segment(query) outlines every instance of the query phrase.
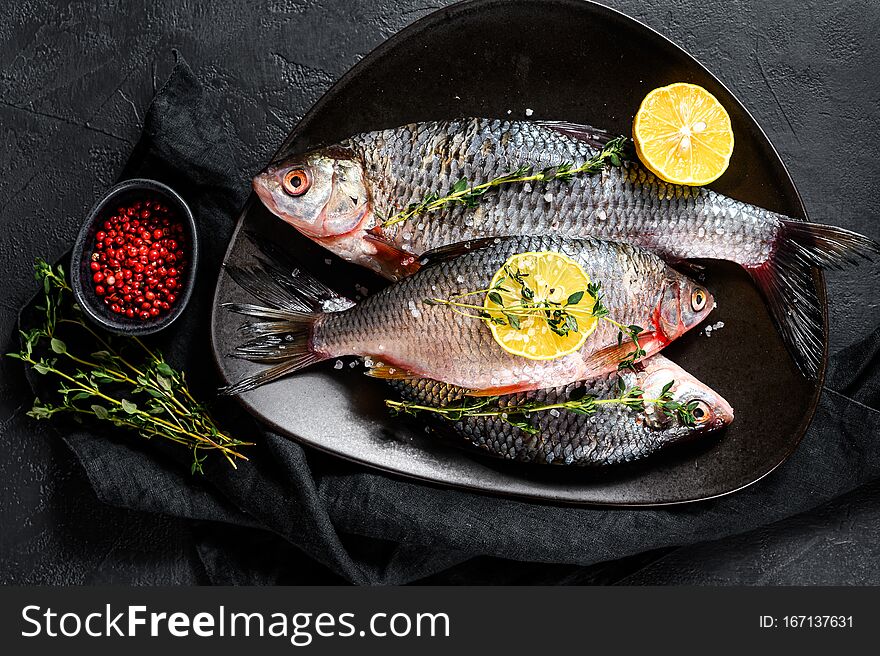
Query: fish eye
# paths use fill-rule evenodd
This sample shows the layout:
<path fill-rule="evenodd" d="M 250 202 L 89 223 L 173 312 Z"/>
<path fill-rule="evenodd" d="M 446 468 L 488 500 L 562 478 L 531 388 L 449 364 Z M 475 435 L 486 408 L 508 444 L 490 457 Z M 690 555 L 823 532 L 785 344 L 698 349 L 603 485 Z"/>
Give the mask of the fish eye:
<path fill-rule="evenodd" d="M 310 178 L 306 170 L 302 169 L 290 169 L 284 176 L 282 185 L 286 193 L 292 196 L 299 196 L 305 193 L 309 188 L 311 183 Z"/>
<path fill-rule="evenodd" d="M 695 288 L 692 293 L 691 304 L 693 311 L 698 312 L 705 308 L 708 298 L 707 292 L 701 288 Z"/>
<path fill-rule="evenodd" d="M 694 402 L 694 406 L 692 412 L 696 425 L 701 425 L 709 421 L 712 413 L 708 405 L 704 402 L 699 400 Z"/>

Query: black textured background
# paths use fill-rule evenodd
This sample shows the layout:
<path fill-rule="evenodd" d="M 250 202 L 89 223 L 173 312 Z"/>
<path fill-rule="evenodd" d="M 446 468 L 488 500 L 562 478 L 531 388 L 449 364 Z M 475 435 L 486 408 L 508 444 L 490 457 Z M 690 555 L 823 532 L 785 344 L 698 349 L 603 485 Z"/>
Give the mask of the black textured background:
<path fill-rule="evenodd" d="M 83 2 L 33 0 L 5 0 L 0 8 L 0 251 L 4 267 L 0 344 L 12 340 L 16 310 L 35 289 L 29 266 L 35 256 L 57 257 L 70 246 L 89 207 L 115 179 L 136 140 L 147 103 L 172 64 L 171 48 L 178 48 L 202 80 L 227 98 L 223 120 L 235 146 L 229 155 L 256 172 L 311 103 L 356 61 L 397 30 L 447 2 L 402 1 L 258 0 Z M 607 3 L 650 25 L 690 51 L 738 95 L 778 148 L 804 198 L 810 216 L 879 237 L 875 195 L 880 179 L 880 53 L 874 43 L 880 28 L 880 7 L 870 0 L 748 2 L 703 0 L 611 0 Z M 2 359 L 0 373 L 0 583 L 196 583 L 205 580 L 194 544 L 236 538 L 180 520 L 119 510 L 98 503 L 77 463 L 48 427 L 23 416 L 31 402 L 16 364 Z M 727 583 L 880 583 L 880 485 L 874 483 L 816 511 L 746 535 L 581 570 L 516 564 L 520 582 Z M 877 303 L 880 265 L 829 275 L 832 353 L 880 321 Z M 509 565 L 499 560 L 477 559 L 431 582 L 484 582 Z M 301 581 L 322 581 L 322 571 L 303 562 Z"/>

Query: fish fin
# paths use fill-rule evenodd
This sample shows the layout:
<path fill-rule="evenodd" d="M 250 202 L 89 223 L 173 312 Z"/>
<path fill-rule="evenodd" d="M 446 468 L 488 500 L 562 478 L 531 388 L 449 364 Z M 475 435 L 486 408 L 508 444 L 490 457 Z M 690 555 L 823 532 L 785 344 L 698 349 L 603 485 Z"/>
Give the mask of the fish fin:
<path fill-rule="evenodd" d="M 312 326 L 320 315 L 295 312 L 282 313 L 276 310 L 254 306 L 239 305 L 229 309 L 262 318 L 277 317 L 269 321 L 245 324 L 243 332 L 251 335 L 251 339 L 236 347 L 229 356 L 256 362 L 274 365 L 266 369 L 222 388 L 219 392 L 224 395 L 235 395 L 243 393 L 326 359 L 328 356 L 314 351 L 311 347 Z"/>
<path fill-rule="evenodd" d="M 244 323 L 239 332 L 250 339 L 234 348 L 231 356 L 258 362 L 275 362 L 302 355 L 311 351 L 310 341 L 313 325 L 321 315 L 320 313 L 307 313 L 275 310 L 246 304 L 230 304 L 223 306 L 232 311 L 248 316 L 268 320 Z"/>
<path fill-rule="evenodd" d="M 456 258 L 471 252 L 474 252 L 494 245 L 505 239 L 518 238 L 516 237 L 483 237 L 441 246 L 427 251 L 419 257 L 419 262 L 422 267 L 429 266 Z"/>
<path fill-rule="evenodd" d="M 245 265 L 229 265 L 225 267 L 231 278 L 243 289 L 266 305 L 247 303 L 228 303 L 223 305 L 224 309 L 252 318 L 238 330 L 247 340 L 234 348 L 229 356 L 272 365 L 266 369 L 222 388 L 219 393 L 226 395 L 240 394 L 323 360 L 330 356 L 313 351 L 312 335 L 314 323 L 328 311 L 340 311 L 352 306 L 353 302 L 339 295 L 305 271 L 293 259 L 277 246 L 259 238 L 250 233 L 249 237 L 257 248 L 256 264 Z"/>
<path fill-rule="evenodd" d="M 265 319 L 275 322 L 296 321 L 302 316 L 312 316 L 312 313 L 286 309 L 279 309 L 270 307 L 266 307 L 248 303 L 225 303 L 220 306 L 236 314 Z"/>
<path fill-rule="evenodd" d="M 585 376 L 593 377 L 617 370 L 620 363 L 630 357 L 636 348 L 629 339 L 625 339 L 622 343 L 603 348 L 595 352 L 585 359 L 586 371 Z M 652 332 L 640 334 L 638 338 L 639 345 L 647 354 L 637 361 L 641 361 L 661 350 L 669 342 Z"/>
<path fill-rule="evenodd" d="M 324 359 L 311 354 L 304 354 L 302 357 L 286 361 L 268 368 L 220 389 L 219 393 L 226 396 L 239 395 L 245 393 L 270 382 L 272 382 L 298 370 L 320 361 Z"/>
<path fill-rule="evenodd" d="M 380 226 L 373 227 L 364 235 L 364 239 L 376 249 L 376 258 L 393 263 L 392 272 L 396 279 L 400 279 L 418 271 L 421 267 L 420 259 L 413 254 L 400 248 L 384 235 Z"/>
<path fill-rule="evenodd" d="M 880 243 L 870 238 L 846 229 L 828 225 L 792 220 L 782 220 L 782 230 L 778 237 L 782 243 L 791 245 L 795 247 L 798 257 L 813 265 L 825 269 L 842 269 L 848 264 L 853 265 L 858 264 L 863 260 L 871 261 L 872 257 L 880 256 Z"/>
<path fill-rule="evenodd" d="M 464 396 L 473 397 L 503 396 L 525 391 L 529 391 L 534 389 L 534 385 L 522 383 L 476 390 L 467 390 L 463 391 Z"/>
<path fill-rule="evenodd" d="M 273 308 L 309 312 L 338 311 L 346 309 L 355 305 L 353 301 L 337 293 L 305 270 L 293 256 L 277 245 L 251 231 L 246 231 L 246 237 L 257 249 L 256 264 L 242 265 L 227 264 L 223 267 L 236 284 L 252 295 Z"/>
<path fill-rule="evenodd" d="M 565 135 L 569 137 L 587 144 L 594 148 L 600 149 L 606 145 L 613 137 L 610 133 L 604 130 L 587 125 L 563 121 L 536 121 L 535 123 L 541 126 Z"/>
<path fill-rule="evenodd" d="M 817 294 L 813 277 L 813 268 L 835 269 L 880 255 L 880 244 L 865 236 L 837 227 L 792 220 L 781 220 L 781 227 L 775 242 L 775 250 L 767 261 L 760 266 L 747 269 L 767 300 L 772 317 L 799 369 L 810 378 L 818 377 L 825 351 L 824 310 Z"/>
<path fill-rule="evenodd" d="M 411 380 L 421 378 L 421 375 L 401 367 L 382 364 L 370 367 L 366 370 L 366 375 L 379 379 L 388 380 Z"/>
<path fill-rule="evenodd" d="M 702 264 L 693 261 L 675 257 L 663 257 L 662 259 L 671 267 L 681 273 L 690 277 L 705 280 L 706 266 Z"/>

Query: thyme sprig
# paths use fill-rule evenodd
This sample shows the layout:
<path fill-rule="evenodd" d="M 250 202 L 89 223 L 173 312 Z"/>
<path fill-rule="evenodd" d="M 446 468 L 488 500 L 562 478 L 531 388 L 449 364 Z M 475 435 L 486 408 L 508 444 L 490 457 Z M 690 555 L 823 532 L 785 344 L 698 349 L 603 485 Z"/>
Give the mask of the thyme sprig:
<path fill-rule="evenodd" d="M 466 317 L 479 319 L 498 325 L 509 325 L 516 330 L 522 330 L 521 319 L 529 316 L 542 318 L 553 333 L 564 336 L 580 330 L 578 319 L 594 318 L 608 322 L 618 328 L 617 342 L 619 347 L 626 338 L 634 344 L 634 350 L 618 363 L 618 370 L 634 370 L 636 362 L 647 354 L 639 342 L 639 337 L 645 329 L 635 324 L 625 325 L 610 318 L 610 312 L 605 304 L 600 282 L 589 282 L 586 290 L 578 290 L 572 293 L 563 301 L 554 301 L 548 298 L 538 298 L 526 279 L 530 276 L 518 269 L 513 270 L 505 263 L 503 275 L 489 288 L 459 293 L 448 298 L 434 297 L 422 300 L 424 304 L 445 306 Z M 512 304 L 505 304 L 500 292 L 510 292 L 504 283 L 514 282 L 520 288 L 520 300 Z M 489 311 L 482 305 L 465 302 L 468 297 L 486 294 L 491 301 L 499 306 L 498 310 Z M 585 294 L 594 299 L 592 309 L 578 307 Z"/>
<path fill-rule="evenodd" d="M 643 328 L 635 324 L 625 325 L 618 323 L 609 317 L 610 312 L 604 303 L 604 294 L 601 289 L 601 283 L 590 282 L 587 291 L 595 300 L 593 308 L 593 316 L 608 321 L 618 328 L 617 342 L 620 347 L 625 338 L 630 340 L 635 348 L 622 360 L 618 364 L 618 371 L 629 369 L 635 371 L 635 363 L 646 354 L 639 341 L 639 336 L 644 332 Z"/>
<path fill-rule="evenodd" d="M 150 349 L 137 337 L 121 339 L 136 350 L 137 360 L 124 348 L 117 348 L 110 337 L 100 334 L 86 323 L 78 306 L 72 302 L 72 292 L 61 266 L 53 267 L 39 258 L 35 264 L 35 276 L 43 285 L 44 303 L 40 308 L 45 313 L 42 325 L 21 332 L 23 349 L 7 356 L 21 360 L 39 374 L 54 377 L 58 382 L 58 401 L 53 403 L 36 398 L 28 415 L 37 419 L 48 419 L 64 413 L 79 421 L 84 417 L 90 417 L 117 427 L 131 429 L 147 439 L 159 437 L 189 448 L 192 453 L 191 473 L 203 472 L 202 466 L 210 452 L 219 451 L 234 468 L 238 459 L 248 460 L 238 449 L 253 444 L 235 439 L 220 430 L 205 408 L 194 399 L 189 390 L 183 373 L 172 368 L 160 353 Z M 89 355 L 73 353 L 73 343 L 91 343 L 94 349 Z"/>
<path fill-rule="evenodd" d="M 638 386 L 626 387 L 622 379 L 618 378 L 617 387 L 618 396 L 608 398 L 599 398 L 592 394 L 553 403 L 530 401 L 502 406 L 499 396 L 468 398 L 457 404 L 446 406 L 435 406 L 406 401 L 385 400 L 385 404 L 396 414 L 406 414 L 416 416 L 421 413 L 432 413 L 450 421 L 458 421 L 465 418 L 486 417 L 498 418 L 534 436 L 541 431 L 528 421 L 532 414 L 557 410 L 592 416 L 604 406 L 619 405 L 644 413 L 650 403 L 668 418 L 676 418 L 689 428 L 696 424 L 694 412 L 699 402 L 694 401 L 684 404 L 674 400 L 671 390 L 674 380 L 667 383 L 656 398 L 644 398 L 645 391 Z"/>
<path fill-rule="evenodd" d="M 477 207 L 486 193 L 492 189 L 505 185 L 517 183 L 546 183 L 556 179 L 566 181 L 582 174 L 591 175 L 602 171 L 606 165 L 619 166 L 626 157 L 628 138 L 620 136 L 607 142 L 599 152 L 577 167 L 571 161 L 544 168 L 536 173 L 531 165 L 524 165 L 486 182 L 473 184 L 463 177 L 457 180 L 445 194 L 434 192 L 428 194 L 419 202 L 410 203 L 405 209 L 388 218 L 382 223 L 382 227 L 390 227 L 404 222 L 414 217 L 437 210 L 447 205 L 459 204 L 469 208 Z"/>

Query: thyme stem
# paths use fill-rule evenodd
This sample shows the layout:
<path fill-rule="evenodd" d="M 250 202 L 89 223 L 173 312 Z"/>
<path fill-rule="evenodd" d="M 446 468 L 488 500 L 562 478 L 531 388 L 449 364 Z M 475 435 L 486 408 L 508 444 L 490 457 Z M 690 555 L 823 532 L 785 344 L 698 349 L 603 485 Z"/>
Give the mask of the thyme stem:
<path fill-rule="evenodd" d="M 221 431 L 203 407 L 195 401 L 186 384 L 184 374 L 175 370 L 167 364 L 160 353 L 152 351 L 138 338 L 117 341 L 103 335 L 85 323 L 80 310 L 72 301 L 72 291 L 60 266 L 54 267 L 38 259 L 35 265 L 36 276 L 43 286 L 45 319 L 42 325 L 22 332 L 22 350 L 6 355 L 20 360 L 40 374 L 55 377 L 59 382 L 59 404 L 46 403 L 37 398 L 28 414 L 36 419 L 47 419 L 59 413 L 69 412 L 76 417 L 89 416 L 116 426 L 132 429 L 147 438 L 158 436 L 192 450 L 191 472 L 202 472 L 202 463 L 208 458 L 204 451 L 217 451 L 236 469 L 236 461 L 249 459 L 239 450 L 253 443 L 236 439 Z M 146 356 L 143 362 L 130 359 L 123 345 L 133 341 Z M 72 345 L 90 343 L 100 348 L 88 357 L 72 352 Z M 84 332 L 69 344 L 62 339 L 67 334 L 61 327 L 76 326 Z M 124 348 L 114 348 L 120 342 Z"/>
<path fill-rule="evenodd" d="M 485 182 L 469 185 L 465 178 L 460 178 L 445 195 L 429 194 L 422 201 L 410 204 L 404 209 L 383 222 L 382 227 L 390 227 L 404 222 L 416 216 L 437 210 L 449 204 L 462 204 L 470 208 L 478 206 L 482 197 L 491 189 L 504 185 L 531 182 L 542 183 L 557 179 L 568 180 L 579 174 L 593 174 L 603 170 L 607 162 L 618 167 L 626 156 L 625 152 L 628 138 L 621 136 L 607 142 L 605 146 L 596 154 L 577 167 L 570 163 L 563 163 L 557 166 L 547 167 L 536 173 L 531 166 L 526 165 Z"/>
<path fill-rule="evenodd" d="M 637 386 L 626 389 L 621 379 L 618 379 L 618 396 L 609 398 L 597 398 L 591 395 L 587 395 L 581 398 L 553 403 L 525 402 L 508 405 L 499 405 L 499 396 L 469 399 L 457 405 L 443 406 L 434 406 L 405 401 L 385 400 L 385 404 L 394 412 L 415 415 L 425 412 L 435 414 L 452 421 L 457 421 L 465 418 L 496 417 L 534 435 L 539 430 L 526 421 L 513 419 L 513 417 L 529 417 L 533 414 L 555 410 L 562 410 L 584 415 L 593 415 L 604 405 L 622 405 L 644 413 L 648 404 L 653 405 L 668 416 L 677 418 L 687 426 L 695 426 L 696 420 L 693 413 L 697 405 L 696 401 L 685 404 L 674 400 L 671 390 L 675 381 L 671 381 L 662 388 L 660 395 L 654 398 L 645 398 L 643 390 Z"/>

